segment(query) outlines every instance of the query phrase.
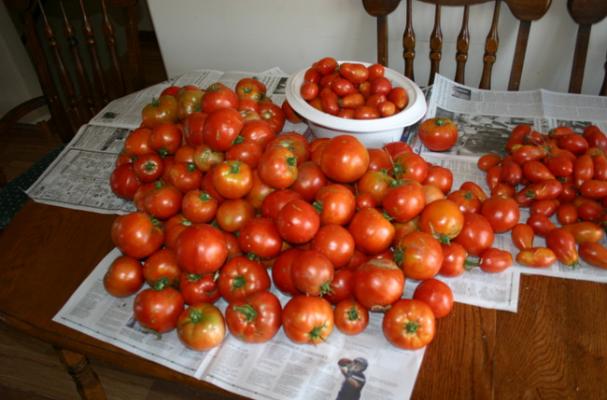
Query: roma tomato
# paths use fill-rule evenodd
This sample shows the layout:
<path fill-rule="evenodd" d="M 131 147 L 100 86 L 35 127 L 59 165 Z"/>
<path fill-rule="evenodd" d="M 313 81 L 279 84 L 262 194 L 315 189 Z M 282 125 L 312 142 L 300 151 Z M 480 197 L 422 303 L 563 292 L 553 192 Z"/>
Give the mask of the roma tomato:
<path fill-rule="evenodd" d="M 534 233 L 540 236 L 544 237 L 552 230 L 556 228 L 554 224 L 546 215 L 542 214 L 532 214 L 527 220 L 526 224 L 532 227 Z"/>
<path fill-rule="evenodd" d="M 218 283 L 219 290 L 222 296 L 226 301 L 231 302 L 244 299 L 251 294 L 269 289 L 270 285 L 270 278 L 264 266 L 258 262 L 250 260 L 245 257 L 240 256 L 232 259 L 221 268 Z"/>
<path fill-rule="evenodd" d="M 434 277 L 439 271 L 443 262 L 443 253 L 440 243 L 431 234 L 424 232 L 412 232 L 402 238 L 396 246 L 395 255 L 396 262 L 401 266 L 406 278 L 421 280 L 428 279 Z"/>
<path fill-rule="evenodd" d="M 517 263 L 525 266 L 537 268 L 544 268 L 548 267 L 553 264 L 557 260 L 556 256 L 552 250 L 548 248 L 544 247 L 535 247 L 531 248 L 527 248 L 522 250 L 517 254 L 516 259 Z"/>
<path fill-rule="evenodd" d="M 569 232 L 574 236 L 575 242 L 579 244 L 587 242 L 598 242 L 602 241 L 605 235 L 605 231 L 598 225 L 592 222 L 586 221 L 581 222 L 563 225 L 561 228 Z"/>
<path fill-rule="evenodd" d="M 562 225 L 571 224 L 577 221 L 578 216 L 577 214 L 577 210 L 576 206 L 571 203 L 563 203 L 558 206 L 556 213 L 558 222 Z"/>
<path fill-rule="evenodd" d="M 189 348 L 198 351 L 206 351 L 221 344 L 225 336 L 225 322 L 220 310 L 212 304 L 205 303 L 191 306 L 183 311 L 179 316 L 177 327 L 178 336 L 182 342 Z"/>
<path fill-rule="evenodd" d="M 447 118 L 430 118 L 421 123 L 418 129 L 418 135 L 423 144 L 431 151 L 444 151 L 448 150 L 457 142 L 458 134 L 458 128 L 454 122 Z"/>
<path fill-rule="evenodd" d="M 433 340 L 435 334 L 436 324 L 435 317 L 430 307 L 422 301 L 413 299 L 401 299 L 394 304 L 385 314 L 382 322 L 382 328 L 384 335 L 388 341 L 396 347 L 409 350 L 421 349 Z"/>
<path fill-rule="evenodd" d="M 281 325 L 281 317 L 282 311 L 280 303 L 277 297 L 268 291 L 261 291 L 250 295 L 245 299 L 233 301 L 227 307 L 225 312 L 227 325 L 231 333 L 237 338 L 248 343 L 262 343 L 271 339 L 278 331 Z"/>
<path fill-rule="evenodd" d="M 546 236 L 546 244 L 554 253 L 559 261 L 563 264 L 570 267 L 577 265 L 579 258 L 575 237 L 568 231 L 562 228 L 557 228 L 550 231 Z"/>
<path fill-rule="evenodd" d="M 493 153 L 487 153 L 480 157 L 477 162 L 477 167 L 481 170 L 486 172 L 492 167 L 500 163 L 501 162 L 501 158 L 502 157 L 497 154 Z"/>
<path fill-rule="evenodd" d="M 334 326 L 334 320 L 333 309 L 328 301 L 319 297 L 298 295 L 291 298 L 285 306 L 282 315 L 282 322 L 284 331 L 287 337 L 292 341 L 296 343 L 307 344 L 318 344 L 323 342 L 328 338 L 332 331 Z"/>
<path fill-rule="evenodd" d="M 202 224 L 186 228 L 178 237 L 176 243 L 176 255 L 179 266 L 186 272 L 198 274 L 212 273 L 220 268 L 226 260 L 228 252 L 224 235 L 218 229 L 206 224 Z"/>
<path fill-rule="evenodd" d="M 485 217 L 479 214 L 471 213 L 464 213 L 464 225 L 461 232 L 454 240 L 456 242 L 462 245 L 470 255 L 478 256 L 486 249 L 492 246 L 494 239 L 494 233 L 490 223 Z"/>
<path fill-rule="evenodd" d="M 359 179 L 367 170 L 369 163 L 369 155 L 367 150 L 361 142 L 353 136 L 347 135 L 340 135 L 331 139 L 324 148 L 321 159 L 320 167 L 328 178 L 338 182 L 345 183 L 353 182 Z"/>
<path fill-rule="evenodd" d="M 383 311 L 387 309 L 402 296 L 405 282 L 405 277 L 403 273 L 393 261 L 386 259 L 372 259 L 359 266 L 354 273 L 354 283 L 353 292 L 355 297 L 363 306 L 372 311 Z"/>
<path fill-rule="evenodd" d="M 144 280 L 141 263 L 134 258 L 127 256 L 120 256 L 113 261 L 103 278 L 103 283 L 107 292 L 116 297 L 127 297 L 137 292 L 143 286 Z"/>
<path fill-rule="evenodd" d="M 217 283 L 217 280 L 219 276 L 217 272 L 214 273 L 202 274 L 181 273 L 179 288 L 183 296 L 185 303 L 189 305 L 193 305 L 203 303 L 215 303 L 221 296 Z"/>
<path fill-rule="evenodd" d="M 414 299 L 422 301 L 429 305 L 433 313 L 437 319 L 443 318 L 449 314 L 453 307 L 453 295 L 452 291 L 448 285 L 441 281 L 433 278 L 431 278 L 420 283 L 415 290 L 413 296 Z"/>
<path fill-rule="evenodd" d="M 491 247 L 482 251 L 480 255 L 480 263 L 479 265 L 482 270 L 486 272 L 493 273 L 501 272 L 510 267 L 513 261 L 510 252 L 500 249 Z"/>
<path fill-rule="evenodd" d="M 520 250 L 528 249 L 533 247 L 534 233 L 534 229 L 529 225 L 520 223 L 515 225 L 512 229 L 511 234 L 511 238 L 514 245 Z"/>
<path fill-rule="evenodd" d="M 291 272 L 294 284 L 298 291 L 311 296 L 322 296 L 330 292 L 330 286 L 334 276 L 334 268 L 329 259 L 321 253 L 315 250 L 305 250 L 300 253 L 300 257 L 294 260 L 291 267 Z"/>
<path fill-rule="evenodd" d="M 140 212 L 136 212 L 117 217 L 114 221 L 111 230 L 111 237 L 114 244 L 126 255 L 137 259 L 141 259 L 149 256 L 159 249 L 164 240 L 164 233 L 162 224 L 147 214 Z"/>
<path fill-rule="evenodd" d="M 334 311 L 334 322 L 336 327 L 343 333 L 347 335 L 355 335 L 361 333 L 367 326 L 369 317 L 367 309 L 355 300 L 353 299 L 345 299 L 337 304 Z"/>
<path fill-rule="evenodd" d="M 600 244 L 595 242 L 586 242 L 579 245 L 579 254 L 582 259 L 589 264 L 603 269 L 607 269 L 607 248 Z"/>
<path fill-rule="evenodd" d="M 180 292 L 169 286 L 165 286 L 161 281 L 157 286 L 141 291 L 136 297 L 134 303 L 134 315 L 136 320 L 145 328 L 161 333 L 168 332 L 176 327 L 178 318 L 184 307 L 184 301 Z"/>

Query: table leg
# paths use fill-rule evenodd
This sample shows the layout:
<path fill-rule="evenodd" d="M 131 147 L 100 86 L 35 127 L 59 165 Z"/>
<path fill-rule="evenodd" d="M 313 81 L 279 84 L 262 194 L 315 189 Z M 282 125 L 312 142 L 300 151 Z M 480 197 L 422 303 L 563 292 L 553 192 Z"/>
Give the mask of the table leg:
<path fill-rule="evenodd" d="M 71 376 L 75 383 L 78 391 L 82 399 L 87 400 L 106 400 L 107 398 L 98 376 L 91 367 L 87 359 L 84 355 L 60 348 L 56 348 L 57 351 L 62 362 Z"/>

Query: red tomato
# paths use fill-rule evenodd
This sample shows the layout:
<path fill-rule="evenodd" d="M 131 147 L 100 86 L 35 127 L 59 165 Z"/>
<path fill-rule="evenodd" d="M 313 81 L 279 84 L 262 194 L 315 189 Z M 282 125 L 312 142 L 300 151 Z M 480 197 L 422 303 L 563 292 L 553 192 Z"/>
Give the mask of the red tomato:
<path fill-rule="evenodd" d="M 203 275 L 187 273 L 182 273 L 180 278 L 179 289 L 183 296 L 185 303 L 189 305 L 193 305 L 203 303 L 215 303 L 221 296 L 217 285 L 218 273 L 215 273 L 203 274 Z"/>
<path fill-rule="evenodd" d="M 236 199 L 234 200 L 227 200 L 222 203 L 217 210 L 216 221 L 219 226 L 223 231 L 230 232 L 235 232 L 240 230 L 249 221 L 255 216 L 255 211 L 250 203 L 243 199 Z"/>
<path fill-rule="evenodd" d="M 181 214 L 177 214 L 166 221 L 165 226 L 165 246 L 169 248 L 174 250 L 176 246 L 176 241 L 179 235 L 188 227 L 192 226 L 192 222 L 186 218 Z"/>
<path fill-rule="evenodd" d="M 141 182 L 132 164 L 122 164 L 114 169 L 110 177 L 110 186 L 113 193 L 120 197 L 131 200 L 141 185 Z"/>
<path fill-rule="evenodd" d="M 395 259 L 402 268 L 406 278 L 421 280 L 434 277 L 440 271 L 443 260 L 443 255 L 441 245 L 431 234 L 424 232 L 412 232 L 402 238 L 396 246 L 395 255 Z"/>
<path fill-rule="evenodd" d="M 277 288 L 283 292 L 292 296 L 300 294 L 293 281 L 292 273 L 291 272 L 293 263 L 295 260 L 300 258 L 302 250 L 295 248 L 289 248 L 281 253 L 276 259 L 272 267 L 272 281 Z"/>
<path fill-rule="evenodd" d="M 511 238 L 514 245 L 520 250 L 528 249 L 533 247 L 534 233 L 534 229 L 529 225 L 520 223 L 515 225 L 512 229 L 511 234 Z"/>
<path fill-rule="evenodd" d="M 441 242 L 447 242 L 455 237 L 461 232 L 464 222 L 464 216 L 455 203 L 447 199 L 440 199 L 428 204 L 423 210 L 420 216 L 419 223 L 419 229 L 424 232 L 430 233 Z"/>
<path fill-rule="evenodd" d="M 239 135 L 244 139 L 245 142 L 252 142 L 257 144 L 263 148 L 276 137 L 269 123 L 263 120 L 254 120 L 252 121 L 247 121 L 244 125 Z"/>
<path fill-rule="evenodd" d="M 275 146 L 266 150 L 263 154 L 259 162 L 258 169 L 258 173 L 261 180 L 270 187 L 278 189 L 284 189 L 290 186 L 296 181 L 298 172 L 297 167 L 297 158 L 289 149 L 279 146 Z"/>
<path fill-rule="evenodd" d="M 201 101 L 201 110 L 206 113 L 211 113 L 219 109 L 228 108 L 236 109 L 238 105 L 238 97 L 236 93 L 221 83 L 217 82 L 210 85 L 207 89 Z"/>
<path fill-rule="evenodd" d="M 395 104 L 398 110 L 402 110 L 408 105 L 409 101 L 409 97 L 405 89 L 401 87 L 395 87 L 388 93 L 387 98 L 390 101 Z"/>
<path fill-rule="evenodd" d="M 529 181 L 535 183 L 544 181 L 550 179 L 555 179 L 553 174 L 546 165 L 541 162 L 536 160 L 525 162 L 522 166 L 522 172 L 524 177 Z"/>
<path fill-rule="evenodd" d="M 388 152 L 391 160 L 393 160 L 403 153 L 409 153 L 413 152 L 410 146 L 406 143 L 399 141 L 391 142 L 384 145 L 383 149 Z"/>
<path fill-rule="evenodd" d="M 579 258 L 575 238 L 569 231 L 563 228 L 556 228 L 547 233 L 546 238 L 546 246 L 553 251 L 559 261 L 563 264 L 570 267 L 577 265 Z"/>
<path fill-rule="evenodd" d="M 394 236 L 395 232 L 394 226 L 386 219 L 384 215 L 374 208 L 365 208 L 358 211 L 353 217 L 348 229 L 354 239 L 357 248 L 368 254 L 378 254 L 386 250 L 390 245 Z"/>
<path fill-rule="evenodd" d="M 244 124 L 243 119 L 239 112 L 232 108 L 221 108 L 209 114 L 206 121 L 203 131 L 203 139 L 205 144 L 209 146 L 212 150 L 219 151 L 226 151 L 232 146 L 234 141 L 238 136 L 243 128 Z"/>
<path fill-rule="evenodd" d="M 327 185 L 327 180 L 324 174 L 318 165 L 312 161 L 307 161 L 299 165 L 297 178 L 291 187 L 291 189 L 301 194 L 304 200 L 310 202 L 314 200 L 316 194 L 322 187 Z"/>
<path fill-rule="evenodd" d="M 389 189 L 397 182 L 383 170 L 379 171 L 375 171 L 370 169 L 356 182 L 356 187 L 359 194 L 368 194 L 376 204 L 381 204 Z"/>
<path fill-rule="evenodd" d="M 464 225 L 461 232 L 454 240 L 456 242 L 462 245 L 469 254 L 476 256 L 480 255 L 482 251 L 488 248 L 493 244 L 494 238 L 494 233 L 490 223 L 485 217 L 479 214 L 472 213 L 464 213 Z"/>
<path fill-rule="evenodd" d="M 212 273 L 220 268 L 226 259 L 228 253 L 225 238 L 220 231 L 209 225 L 203 224 L 186 228 L 178 237 L 176 243 L 176 253 L 179 266 L 186 272 L 198 274 Z"/>
<path fill-rule="evenodd" d="M 330 292 L 330 286 L 334 276 L 334 268 L 329 259 L 321 253 L 315 250 L 303 250 L 297 259 L 293 260 L 291 271 L 293 282 L 298 291 L 311 296 L 322 296 Z"/>
<path fill-rule="evenodd" d="M 346 299 L 351 298 L 353 294 L 354 280 L 354 271 L 346 268 L 342 268 L 335 271 L 333 280 L 330 286 L 330 292 L 323 297 L 333 304 L 336 304 Z"/>
<path fill-rule="evenodd" d="M 491 247 L 482 251 L 480 255 L 480 263 L 479 265 L 482 270 L 486 272 L 493 273 L 501 272 L 513 265 L 512 264 L 512 255 L 508 251 Z"/>
<path fill-rule="evenodd" d="M 582 221 L 582 222 L 567 224 L 562 226 L 562 230 L 563 229 L 569 232 L 574 236 L 575 242 L 579 244 L 587 242 L 598 242 L 602 241 L 605 235 L 605 231 L 598 225 L 594 223 L 587 221 Z"/>
<path fill-rule="evenodd" d="M 189 348 L 198 351 L 205 351 L 220 345 L 225 336 L 225 322 L 220 310 L 212 304 L 205 303 L 191 306 L 182 312 L 179 317 L 177 328 L 178 336 L 182 342 Z"/>
<path fill-rule="evenodd" d="M 183 195 L 176 187 L 162 183 L 161 181 L 156 181 L 152 190 L 148 191 L 143 200 L 143 207 L 145 211 L 157 218 L 162 219 L 167 219 L 177 214 L 181 208 Z"/>
<path fill-rule="evenodd" d="M 192 112 L 183 122 L 183 134 L 185 142 L 190 145 L 194 147 L 198 146 L 203 144 L 203 132 L 206 121 L 208 114 L 200 112 Z"/>
<path fill-rule="evenodd" d="M 463 190 L 461 189 L 450 193 L 447 198 L 456 204 L 457 204 L 460 211 L 465 212 L 477 213 L 481 207 L 481 202 L 475 195 L 472 191 L 468 190 Z"/>
<path fill-rule="evenodd" d="M 238 240 L 241 249 L 246 253 L 252 253 L 262 258 L 272 258 L 278 255 L 282 248 L 282 239 L 274 223 L 270 219 L 264 218 L 253 218 L 240 230 L 240 234 Z"/>
<path fill-rule="evenodd" d="M 270 285 L 270 278 L 265 267 L 261 264 L 244 257 L 240 256 L 232 259 L 221 268 L 218 283 L 219 290 L 222 296 L 226 301 L 231 302 L 244 299 L 251 294 L 269 289 Z"/>
<path fill-rule="evenodd" d="M 422 281 L 417 287 L 414 292 L 413 298 L 424 302 L 429 305 L 433 313 L 437 319 L 447 316 L 451 311 L 453 307 L 453 294 L 449 286 L 443 282 L 436 279 L 432 278 Z"/>
<path fill-rule="evenodd" d="M 288 203 L 293 200 L 298 199 L 302 199 L 302 197 L 299 193 L 289 189 L 283 189 L 274 191 L 267 195 L 264 199 L 261 206 L 261 210 L 262 216 L 275 220 L 277 217 L 280 210 Z"/>
<path fill-rule="evenodd" d="M 407 222 L 421 213 L 425 206 L 425 198 L 421 185 L 416 182 L 410 182 L 406 181 L 398 186 L 392 188 L 388 190 L 382 202 L 382 206 L 387 213 L 398 222 Z"/>
<path fill-rule="evenodd" d="M 594 242 L 586 242 L 579 245 L 579 254 L 582 259 L 589 264 L 603 269 L 607 269 L 607 249 L 602 245 L 598 243 Z"/>
<path fill-rule="evenodd" d="M 113 261 L 103 278 L 103 283 L 107 292 L 116 297 L 127 297 L 137 292 L 143 286 L 144 280 L 141 263 L 134 258 L 127 256 L 120 256 Z"/>
<path fill-rule="evenodd" d="M 313 204 L 315 208 L 320 214 L 321 225 L 332 224 L 343 225 L 349 222 L 354 214 L 356 201 L 353 193 L 346 186 L 339 184 L 331 184 L 321 188 L 316 194 L 316 200 Z"/>
<path fill-rule="evenodd" d="M 495 197 L 491 197 L 482 203 L 481 213 L 487 220 L 491 226 L 494 232 L 500 233 L 509 231 L 519 222 L 520 214 L 519 206 L 515 200 L 511 198 Z"/>
<path fill-rule="evenodd" d="M 391 260 L 387 259 L 372 259 L 359 266 L 354 273 L 354 283 L 353 292 L 355 297 L 363 306 L 372 311 L 382 311 L 387 309 L 402 296 L 405 282 L 405 277 L 402 270 Z"/>
<path fill-rule="evenodd" d="M 565 203 L 559 205 L 556 212 L 558 221 L 561 225 L 571 224 L 577 221 L 577 210 L 576 206 L 570 203 Z"/>
<path fill-rule="evenodd" d="M 197 168 L 204 172 L 211 170 L 214 166 L 224 161 L 224 154 L 220 152 L 213 151 L 208 145 L 203 144 L 195 147 L 193 158 L 194 156 L 193 162 L 196 164 Z"/>
<path fill-rule="evenodd" d="M 544 268 L 548 267 L 553 264 L 557 260 L 556 256 L 553 251 L 548 248 L 540 247 L 533 248 L 529 248 L 521 250 L 517 255 L 516 258 L 517 263 L 525 266 L 539 268 Z"/>
<path fill-rule="evenodd" d="M 143 275 L 147 283 L 151 286 L 155 286 L 157 282 L 162 281 L 169 285 L 174 286 L 178 285 L 181 273 L 174 251 L 170 249 L 165 248 L 157 251 L 147 258 L 143 265 Z"/>
<path fill-rule="evenodd" d="M 135 173 L 141 182 L 147 183 L 152 182 L 160 178 L 164 171 L 164 166 L 162 158 L 158 154 L 154 153 L 150 153 L 138 157 L 133 164 L 133 168 Z"/>
<path fill-rule="evenodd" d="M 291 298 L 284 308 L 282 315 L 283 328 L 286 335 L 289 339 L 296 343 L 307 344 L 318 344 L 326 341 L 332 331 L 334 326 L 333 309 L 328 301 L 320 297 L 306 296 L 301 295 Z"/>
<path fill-rule="evenodd" d="M 493 153 L 487 153 L 480 157 L 477 162 L 477 167 L 481 170 L 486 172 L 492 167 L 501 163 L 501 158 L 502 157 L 497 154 Z"/>
<path fill-rule="evenodd" d="M 236 93 L 239 99 L 246 98 L 250 98 L 256 101 L 261 100 L 264 96 L 267 89 L 264 83 L 254 78 L 250 78 L 246 77 L 248 78 L 243 78 L 238 81 L 235 88 Z"/>
<path fill-rule="evenodd" d="M 174 123 L 177 117 L 177 109 L 178 105 L 175 97 L 168 95 L 161 95 L 158 99 L 154 98 L 151 103 L 145 106 L 142 111 L 142 126 L 145 127 L 152 128 L 164 123 Z"/>
<path fill-rule="evenodd" d="M 249 142 L 242 142 L 234 145 L 226 152 L 225 156 L 227 160 L 237 160 L 245 163 L 252 168 L 256 168 L 263 152 L 261 146 L 255 143 Z"/>
<path fill-rule="evenodd" d="M 156 287 L 143 290 L 136 297 L 134 301 L 134 315 L 136 320 L 145 328 L 161 333 L 168 332 L 176 327 L 178 318 L 184 307 L 184 301 L 182 296 L 179 291 L 169 286 L 165 286 L 160 284 Z"/>
<path fill-rule="evenodd" d="M 320 225 L 320 218 L 312 205 L 302 199 L 297 199 L 289 202 L 280 210 L 275 221 L 278 230 L 281 236 L 285 241 L 296 244 L 301 244 L 310 241 L 316 234 Z"/>
<path fill-rule="evenodd" d="M 450 149 L 457 142 L 458 134 L 458 128 L 454 122 L 447 118 L 430 118 L 421 123 L 418 129 L 418 135 L 423 144 L 431 151 L 445 151 Z"/>
<path fill-rule="evenodd" d="M 355 84 L 359 84 L 363 82 L 368 80 L 369 72 L 367 68 L 363 64 L 357 63 L 342 63 L 339 67 L 339 74 L 346 79 Z"/>
<path fill-rule="evenodd" d="M 274 191 L 274 189 L 264 183 L 259 177 L 257 170 L 252 170 L 252 185 L 251 189 L 246 197 L 247 202 L 256 210 L 260 210 L 262 208 L 263 202 L 268 195 Z"/>
<path fill-rule="evenodd" d="M 217 212 L 218 204 L 217 200 L 212 197 L 207 193 L 199 190 L 193 190 L 186 193 L 182 201 L 182 212 L 185 218 L 195 223 L 208 223 L 214 218 Z"/>
<path fill-rule="evenodd" d="M 111 230 L 111 237 L 113 242 L 120 250 L 125 255 L 138 259 L 144 258 L 152 254 L 159 249 L 163 242 L 164 238 L 164 233 L 162 224 L 145 213 L 139 212 L 136 212 L 117 217 L 114 221 Z"/>
<path fill-rule="evenodd" d="M 404 180 L 413 180 L 422 183 L 427 178 L 429 165 L 419 154 L 406 152 L 399 155 L 394 162 L 394 176 L 399 179 Z"/>
<path fill-rule="evenodd" d="M 368 148 L 369 159 L 369 163 L 368 170 L 375 171 L 379 171 L 384 170 L 386 171 L 391 170 L 392 166 L 391 158 L 389 154 L 385 149 L 375 148 Z"/>
<path fill-rule="evenodd" d="M 336 269 L 342 268 L 347 265 L 354 252 L 355 245 L 354 240 L 349 231 L 340 225 L 333 224 L 329 224 L 321 227 L 317 232 L 312 241 L 311 247 L 325 255 L 331 262 Z"/>
<path fill-rule="evenodd" d="M 131 156 L 139 156 L 147 154 L 153 153 L 153 149 L 149 146 L 150 140 L 149 140 L 152 130 L 148 128 L 139 128 L 130 132 L 125 141 L 124 145 L 124 149 L 127 154 Z"/>
<path fill-rule="evenodd" d="M 188 163 L 180 162 L 175 162 L 169 167 L 167 172 L 168 176 L 168 181 L 180 191 L 184 193 L 189 191 L 198 189 L 200 187 L 202 180 L 202 173 L 193 162 Z"/>
<path fill-rule="evenodd" d="M 464 247 L 458 243 L 452 242 L 448 244 L 441 244 L 443 255 L 443 261 L 438 274 L 449 277 L 459 276 L 465 272 L 465 264 L 468 254 Z"/>
<path fill-rule="evenodd" d="M 389 342 L 395 346 L 403 349 L 412 350 L 423 348 L 433 340 L 435 333 L 435 317 L 430 307 L 422 301 L 413 299 L 401 299 L 394 304 L 386 313 L 383 318 L 382 327 L 384 335 Z"/>
<path fill-rule="evenodd" d="M 334 311 L 334 322 L 336 327 L 343 333 L 347 335 L 355 335 L 364 331 L 368 324 L 369 315 L 367 309 L 355 300 L 353 299 L 345 299 L 337 304 Z"/>
<path fill-rule="evenodd" d="M 451 189 L 453 181 L 453 176 L 452 172 L 448 169 L 444 167 L 435 165 L 429 167 L 427 176 L 423 183 L 433 185 L 439 188 L 445 195 L 449 193 Z"/>
<path fill-rule="evenodd" d="M 297 164 L 298 166 L 309 159 L 310 153 L 308 143 L 306 139 L 303 135 L 296 132 L 283 132 L 269 143 L 268 146 L 274 147 L 277 146 L 286 148 L 294 154 L 297 159 Z"/>
<path fill-rule="evenodd" d="M 152 132 L 149 139 L 150 148 L 157 152 L 164 157 L 164 156 L 175 153 L 182 143 L 182 131 L 180 125 L 170 123 L 159 125 L 153 128 Z"/>
<path fill-rule="evenodd" d="M 369 164 L 369 155 L 367 150 L 361 142 L 353 136 L 347 135 L 341 135 L 333 138 L 327 143 L 322 154 L 320 166 L 322 170 L 328 178 L 338 182 L 347 183 L 357 181 L 366 171 Z"/>
<path fill-rule="evenodd" d="M 281 317 L 282 311 L 280 303 L 277 297 L 270 292 L 266 291 L 261 291 L 250 295 L 246 299 L 233 301 L 227 306 L 225 314 L 228 327 L 231 333 L 237 338 L 248 343 L 262 343 L 271 339 L 278 331 L 281 325 Z"/>
<path fill-rule="evenodd" d="M 228 160 L 216 166 L 212 172 L 212 181 L 215 188 L 220 195 L 228 199 L 237 199 L 246 196 L 251 189 L 253 183 L 252 180 L 252 173 L 251 169 L 247 164 L 240 161 L 232 160 Z"/>

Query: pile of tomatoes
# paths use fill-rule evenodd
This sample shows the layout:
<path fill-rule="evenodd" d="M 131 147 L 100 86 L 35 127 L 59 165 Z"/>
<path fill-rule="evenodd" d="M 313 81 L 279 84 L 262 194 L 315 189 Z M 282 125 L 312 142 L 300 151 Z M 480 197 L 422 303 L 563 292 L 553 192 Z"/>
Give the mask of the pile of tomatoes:
<path fill-rule="evenodd" d="M 392 116 L 405 108 L 409 101 L 407 92 L 401 87 L 393 87 L 391 81 L 384 76 L 385 67 L 380 64 L 373 64 L 368 67 L 360 63 L 343 63 L 339 65 L 335 59 L 330 57 L 326 57 L 319 60 L 306 70 L 300 90 L 300 96 L 315 108 L 323 112 L 343 118 L 356 119 L 373 119 Z"/>
<path fill-rule="evenodd" d="M 603 227 L 607 218 L 603 210 L 607 202 L 607 137 L 597 126 L 589 125 L 581 135 L 564 126 L 553 129 L 547 134 L 541 134 L 528 125 L 519 125 L 513 129 L 506 145 L 507 156 L 503 158 L 493 153 L 484 155 L 478 161 L 478 167 L 486 173 L 486 181 L 494 198 L 498 198 L 514 207 L 528 207 L 530 215 L 525 223 L 516 224 L 511 231 L 513 243 L 519 250 L 515 260 L 522 265 L 542 268 L 550 266 L 558 260 L 563 264 L 572 267 L 577 265 L 580 257 L 589 264 L 607 269 L 607 249 L 599 243 L 604 237 Z M 545 238 L 545 246 L 534 246 L 535 235 Z"/>

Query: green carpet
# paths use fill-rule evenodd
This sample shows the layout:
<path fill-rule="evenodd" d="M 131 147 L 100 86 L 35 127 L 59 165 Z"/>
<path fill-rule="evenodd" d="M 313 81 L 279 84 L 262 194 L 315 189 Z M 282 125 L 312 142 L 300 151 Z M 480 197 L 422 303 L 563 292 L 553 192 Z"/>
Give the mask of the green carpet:
<path fill-rule="evenodd" d="M 59 154 L 64 147 L 63 145 L 51 151 L 39 160 L 29 169 L 24 173 L 7 183 L 5 187 L 0 190 L 0 230 L 5 228 L 10 222 L 15 215 L 27 201 L 28 197 L 25 192 L 38 178 Z"/>

